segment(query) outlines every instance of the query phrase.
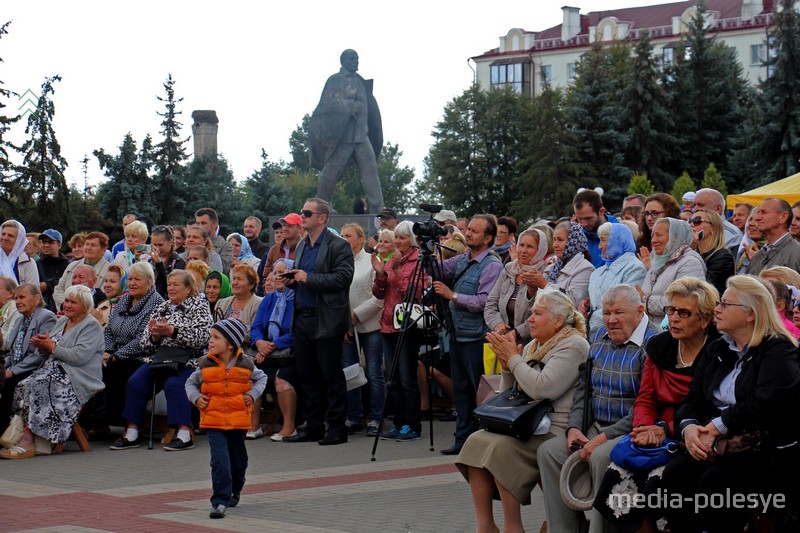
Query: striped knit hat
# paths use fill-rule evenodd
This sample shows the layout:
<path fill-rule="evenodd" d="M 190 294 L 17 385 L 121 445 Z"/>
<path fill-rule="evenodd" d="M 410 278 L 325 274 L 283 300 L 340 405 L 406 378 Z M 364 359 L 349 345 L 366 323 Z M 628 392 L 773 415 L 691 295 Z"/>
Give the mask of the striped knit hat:
<path fill-rule="evenodd" d="M 234 348 L 234 352 L 241 347 L 247 332 L 246 326 L 239 319 L 225 319 L 219 321 L 212 326 L 212 329 L 216 329 Z"/>

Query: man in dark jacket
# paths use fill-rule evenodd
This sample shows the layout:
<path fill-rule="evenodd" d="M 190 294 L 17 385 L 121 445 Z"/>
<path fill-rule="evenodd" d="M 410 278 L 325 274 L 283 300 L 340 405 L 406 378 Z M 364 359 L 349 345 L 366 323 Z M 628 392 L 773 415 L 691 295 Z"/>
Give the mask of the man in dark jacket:
<path fill-rule="evenodd" d="M 345 425 L 347 405 L 346 396 L 346 382 L 342 368 L 343 336 L 350 328 L 349 289 L 354 273 L 354 257 L 349 243 L 328 230 L 327 222 L 331 206 L 324 200 L 313 198 L 305 202 L 301 212 L 302 226 L 308 235 L 298 244 L 295 255 L 295 268 L 284 274 L 291 277 L 289 283 L 295 290 L 293 328 L 297 369 L 305 397 L 304 416 L 307 428 L 293 437 L 285 437 L 283 442 L 302 442 L 317 440 L 320 445 L 333 445 L 347 442 L 348 433 Z M 325 421 L 329 427 L 325 434 Z"/>
<path fill-rule="evenodd" d="M 52 297 L 54 288 L 58 283 L 60 279 L 70 262 L 68 258 L 59 251 L 63 241 L 61 233 L 54 229 L 48 229 L 40 234 L 38 238 L 42 246 L 42 252 L 37 264 L 40 282 L 39 286 L 47 309 L 54 312 L 56 311 L 55 303 Z"/>

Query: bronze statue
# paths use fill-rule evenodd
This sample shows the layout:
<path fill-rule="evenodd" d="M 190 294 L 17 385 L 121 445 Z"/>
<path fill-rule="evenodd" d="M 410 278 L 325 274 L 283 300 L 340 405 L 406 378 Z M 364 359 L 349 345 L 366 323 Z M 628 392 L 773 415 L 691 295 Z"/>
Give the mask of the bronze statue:
<path fill-rule="evenodd" d="M 347 163 L 353 158 L 359 166 L 364 194 L 367 201 L 369 212 L 378 213 L 384 207 L 381 186 L 378 178 L 376 157 L 380 152 L 383 142 L 380 112 L 372 91 L 372 80 L 365 80 L 357 73 L 359 62 L 358 55 L 354 50 L 348 49 L 341 53 L 340 62 L 342 67 L 339 72 L 329 77 L 323 89 L 320 101 L 312 115 L 309 128 L 309 141 L 312 167 L 320 169 L 317 197 L 331 201 L 335 185 L 342 174 Z"/>

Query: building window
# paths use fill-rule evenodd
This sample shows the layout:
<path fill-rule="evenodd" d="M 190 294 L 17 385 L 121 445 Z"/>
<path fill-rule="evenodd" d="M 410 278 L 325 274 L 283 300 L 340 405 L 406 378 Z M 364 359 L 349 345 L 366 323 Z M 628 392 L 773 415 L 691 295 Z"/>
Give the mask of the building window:
<path fill-rule="evenodd" d="M 667 47 L 663 49 L 662 58 L 662 68 L 670 67 L 674 62 L 674 54 L 675 50 L 671 47 Z"/>
<path fill-rule="evenodd" d="M 756 45 L 751 45 L 751 65 L 763 65 L 767 60 L 767 53 L 768 49 L 766 44 L 760 44 Z"/>
<path fill-rule="evenodd" d="M 571 80 L 575 79 L 576 75 L 576 63 L 568 63 L 567 66 L 567 80 Z"/>
<path fill-rule="evenodd" d="M 530 92 L 530 63 L 502 63 L 500 64 L 494 64 L 490 66 L 490 74 L 491 78 L 490 83 L 492 89 L 506 87 L 510 88 L 516 92 Z"/>
<path fill-rule="evenodd" d="M 549 85 L 552 81 L 552 65 L 540 65 L 540 80 L 543 85 Z"/>

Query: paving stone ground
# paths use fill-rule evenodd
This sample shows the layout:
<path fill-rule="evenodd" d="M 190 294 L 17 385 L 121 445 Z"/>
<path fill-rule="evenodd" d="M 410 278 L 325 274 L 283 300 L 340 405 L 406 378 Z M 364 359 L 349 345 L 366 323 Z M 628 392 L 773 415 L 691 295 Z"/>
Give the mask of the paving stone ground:
<path fill-rule="evenodd" d="M 205 436 L 198 436 L 195 450 L 166 453 L 157 443 L 154 449 L 108 450 L 108 442 L 94 442 L 92 452 L 81 453 L 75 442 L 69 442 L 63 454 L 16 461 L 0 461 L 0 532 L 170 532 L 193 531 L 344 532 L 470 532 L 476 530 L 469 487 L 453 465 L 453 459 L 437 452 L 452 445 L 453 422 L 434 422 L 434 451 L 430 451 L 428 425 L 424 427 L 423 440 L 403 443 L 379 441 L 375 461 L 370 461 L 373 439 L 358 434 L 345 445 L 322 447 L 314 443 L 274 443 L 265 438 L 248 442 L 249 463 L 248 480 L 239 507 L 229 510 L 225 519 L 213 520 L 208 517 L 210 490 L 209 453 Z M 544 518 L 541 490 L 534 490 L 532 505 L 522 508 L 526 529 L 537 532 Z M 497 501 L 494 513 L 502 530 L 502 511 Z"/>

